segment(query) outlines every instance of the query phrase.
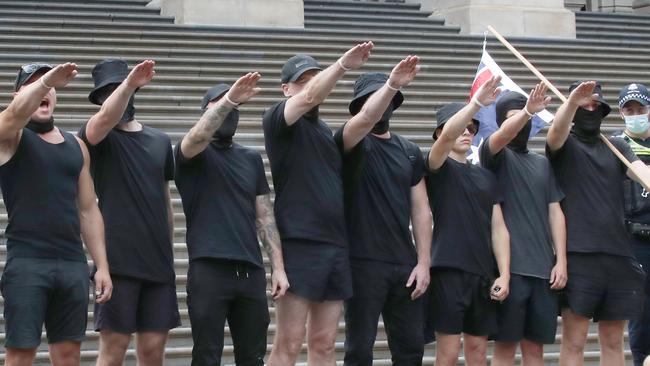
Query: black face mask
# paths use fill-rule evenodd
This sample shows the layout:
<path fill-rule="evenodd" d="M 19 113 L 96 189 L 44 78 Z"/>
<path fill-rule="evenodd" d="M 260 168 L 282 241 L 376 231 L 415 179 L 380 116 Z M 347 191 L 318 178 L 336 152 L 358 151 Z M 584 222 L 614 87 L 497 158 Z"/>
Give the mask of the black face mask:
<path fill-rule="evenodd" d="M 517 152 L 523 153 L 527 153 L 528 151 L 527 145 L 532 127 L 532 121 L 528 120 L 524 126 L 518 133 L 514 139 L 512 139 L 508 145 L 509 148 Z"/>
<path fill-rule="evenodd" d="M 238 125 L 239 117 L 239 110 L 233 109 L 226 117 L 219 128 L 215 132 L 213 136 L 215 140 L 213 141 L 217 147 L 224 148 L 230 147 L 232 144 L 232 139 L 236 131 Z"/>
<path fill-rule="evenodd" d="M 30 120 L 26 126 L 26 128 L 27 128 L 38 134 L 43 134 L 53 130 L 54 126 L 54 121 L 52 116 L 48 121 L 43 122 L 39 122 L 34 120 Z"/>
<path fill-rule="evenodd" d="M 375 125 L 371 131 L 374 134 L 381 135 L 385 133 L 389 130 L 389 121 L 392 116 L 394 110 L 392 102 L 384 112 L 380 119 Z"/>
<path fill-rule="evenodd" d="M 603 117 L 603 107 L 600 105 L 592 111 L 579 107 L 576 112 L 573 119 L 574 124 L 571 130 L 574 135 L 580 140 L 584 142 L 593 142 L 598 141 L 598 138 Z"/>
<path fill-rule="evenodd" d="M 133 120 L 134 118 L 135 113 L 134 100 L 134 95 L 132 95 L 119 122 L 121 124 L 127 123 Z"/>
<path fill-rule="evenodd" d="M 303 115 L 303 117 L 304 117 L 311 120 L 317 120 L 319 116 L 319 106 L 317 105 Z"/>

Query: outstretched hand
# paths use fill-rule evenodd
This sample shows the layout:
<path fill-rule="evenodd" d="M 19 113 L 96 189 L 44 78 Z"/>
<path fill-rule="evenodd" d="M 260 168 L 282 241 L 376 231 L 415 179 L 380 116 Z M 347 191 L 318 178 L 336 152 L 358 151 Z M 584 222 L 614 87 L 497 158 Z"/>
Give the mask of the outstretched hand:
<path fill-rule="evenodd" d="M 526 104 L 526 109 L 529 113 L 534 114 L 538 113 L 547 108 L 551 100 L 546 94 L 548 87 L 544 83 L 540 83 L 535 86 L 535 88 L 530 92 L 528 100 Z"/>
<path fill-rule="evenodd" d="M 78 69 L 76 64 L 68 62 L 68 63 L 58 65 L 54 68 L 46 73 L 42 77 L 42 82 L 47 86 L 55 88 L 65 87 L 78 73 Z"/>
<path fill-rule="evenodd" d="M 493 76 L 478 89 L 473 98 L 474 100 L 478 101 L 481 105 L 486 106 L 492 104 L 500 94 L 501 90 L 498 86 L 500 85 L 501 78 L 500 74 L 495 76 Z"/>
<path fill-rule="evenodd" d="M 343 68 L 352 70 L 357 69 L 363 65 L 368 59 L 374 46 L 373 41 L 368 41 L 357 45 L 346 52 L 339 60 L 340 64 Z"/>
<path fill-rule="evenodd" d="M 226 95 L 229 100 L 237 104 L 241 104 L 246 102 L 255 95 L 260 92 L 261 88 L 257 87 L 257 83 L 261 78 L 261 74 L 258 72 L 252 72 L 245 75 L 239 78 L 231 88 Z"/>
<path fill-rule="evenodd" d="M 145 60 L 139 64 L 134 67 L 126 78 L 125 83 L 129 86 L 135 89 L 142 87 L 149 83 L 152 79 L 155 74 L 154 65 L 155 67 L 155 61 L 151 60 Z"/>
<path fill-rule="evenodd" d="M 583 82 L 570 93 L 568 100 L 569 103 L 582 107 L 586 106 L 594 100 L 598 98 L 598 95 L 593 93 L 596 83 L 595 81 L 586 81 L 588 82 Z"/>
<path fill-rule="evenodd" d="M 414 78 L 420 69 L 419 64 L 420 60 L 418 56 L 409 55 L 395 66 L 391 72 L 389 79 L 389 83 L 392 87 L 396 88 L 400 88 L 408 85 Z"/>

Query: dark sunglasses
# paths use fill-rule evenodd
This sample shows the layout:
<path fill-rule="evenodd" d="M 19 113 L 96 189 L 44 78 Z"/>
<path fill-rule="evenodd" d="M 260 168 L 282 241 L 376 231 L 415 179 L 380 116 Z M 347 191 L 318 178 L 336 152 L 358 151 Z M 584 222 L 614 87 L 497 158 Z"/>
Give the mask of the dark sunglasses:
<path fill-rule="evenodd" d="M 466 126 L 467 131 L 471 134 L 474 135 L 478 132 L 478 128 L 475 123 L 474 124 L 473 122 Z"/>

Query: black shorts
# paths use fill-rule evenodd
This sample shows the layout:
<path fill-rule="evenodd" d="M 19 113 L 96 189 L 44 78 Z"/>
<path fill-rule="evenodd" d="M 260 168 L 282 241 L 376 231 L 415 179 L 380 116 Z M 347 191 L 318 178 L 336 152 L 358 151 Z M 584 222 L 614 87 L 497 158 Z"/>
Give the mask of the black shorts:
<path fill-rule="evenodd" d="M 4 302 L 5 332 L 6 332 L 5 347 L 25 349 L 38 347 L 41 342 L 42 327 L 44 323 L 49 344 L 65 341 L 83 341 L 86 329 L 89 295 L 89 268 L 86 262 L 38 258 L 10 258 L 6 263 L 0 284 Z"/>
<path fill-rule="evenodd" d="M 551 344 L 555 342 L 559 304 L 558 292 L 551 290 L 548 279 L 512 274 L 510 281 L 510 291 L 508 297 L 497 308 L 498 331 L 493 339 L 498 341 L 509 342 L 518 342 L 524 339 L 538 343 Z"/>
<path fill-rule="evenodd" d="M 347 248 L 330 244 L 300 240 L 283 240 L 282 247 L 285 269 L 290 285 L 289 292 L 308 300 L 318 302 L 349 299 L 352 295 L 352 287 L 351 272 Z"/>
<path fill-rule="evenodd" d="M 495 333 L 497 329 L 496 310 L 496 304 L 489 297 L 491 282 L 483 277 L 457 269 L 432 267 L 429 297 L 429 313 L 428 317 L 432 322 L 435 331 L 447 334 L 458 334 L 465 333 L 476 336 L 484 336 Z"/>
<path fill-rule="evenodd" d="M 596 321 L 601 320 L 627 320 L 632 319 L 640 315 L 643 309 L 645 273 L 637 261 L 633 258 L 597 253 L 569 253 L 567 258 L 568 268 L 568 282 L 562 297 L 562 307 L 571 309 L 573 313 Z"/>
<path fill-rule="evenodd" d="M 108 330 L 125 334 L 144 331 L 166 331 L 181 325 L 175 285 L 142 280 L 127 276 L 111 275 L 113 290 L 111 299 L 103 304 L 95 304 L 94 311 L 95 331 Z"/>

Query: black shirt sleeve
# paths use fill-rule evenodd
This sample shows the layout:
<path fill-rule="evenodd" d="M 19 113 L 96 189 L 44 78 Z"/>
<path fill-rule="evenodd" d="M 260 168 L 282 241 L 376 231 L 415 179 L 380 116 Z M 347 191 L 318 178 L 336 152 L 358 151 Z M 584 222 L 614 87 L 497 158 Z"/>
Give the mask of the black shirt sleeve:
<path fill-rule="evenodd" d="M 273 136 L 281 135 L 289 131 L 291 127 L 287 125 L 284 114 L 285 105 L 287 100 L 280 102 L 266 110 L 263 116 L 263 124 L 267 132 Z"/>
<path fill-rule="evenodd" d="M 552 203 L 559 202 L 563 200 L 565 196 L 556 179 L 554 173 L 549 165 L 547 168 L 548 170 L 548 178 L 549 176 L 547 187 L 547 201 L 549 204 Z"/>
<path fill-rule="evenodd" d="M 415 157 L 415 161 L 413 163 L 412 175 L 411 182 L 411 186 L 417 185 L 422 179 L 424 175 L 425 171 L 425 165 L 422 153 L 417 145 L 413 144 L 414 153 Z"/>
<path fill-rule="evenodd" d="M 501 149 L 498 153 L 492 154 L 489 148 L 489 144 L 490 136 L 484 140 L 479 149 L 479 159 L 481 166 L 494 172 L 498 169 L 502 162 L 505 151 L 505 147 Z"/>
<path fill-rule="evenodd" d="M 164 172 L 165 180 L 169 181 L 174 179 L 174 172 L 175 168 L 174 161 L 174 156 L 171 144 L 171 142 L 168 143 Z"/>
<path fill-rule="evenodd" d="M 263 162 L 260 154 L 256 154 L 255 161 L 257 169 L 257 177 L 258 175 L 256 193 L 258 195 L 264 195 L 270 193 L 270 189 L 266 177 Z"/>

